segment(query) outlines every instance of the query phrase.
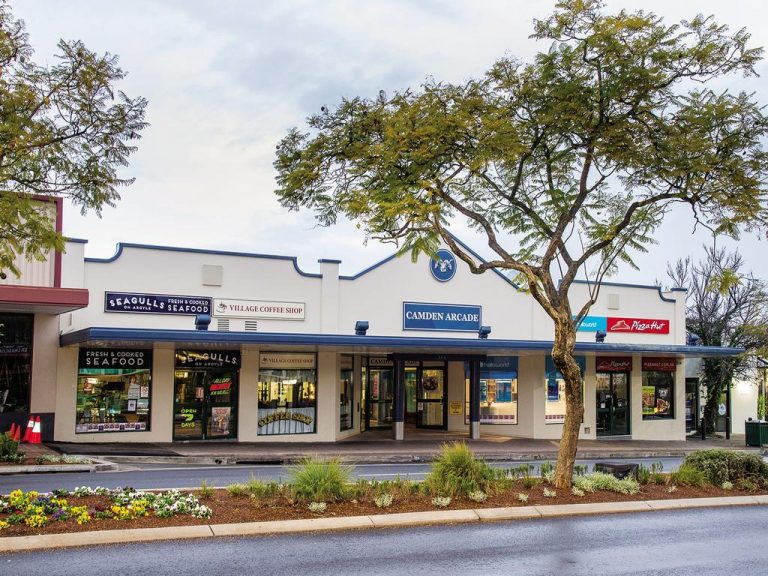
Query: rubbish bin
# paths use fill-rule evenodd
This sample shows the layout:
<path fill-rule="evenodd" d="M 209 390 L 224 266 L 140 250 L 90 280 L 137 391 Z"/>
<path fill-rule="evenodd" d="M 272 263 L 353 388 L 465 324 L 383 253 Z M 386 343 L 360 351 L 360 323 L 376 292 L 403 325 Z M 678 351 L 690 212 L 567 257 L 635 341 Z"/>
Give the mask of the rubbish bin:
<path fill-rule="evenodd" d="M 768 422 L 764 421 L 751 420 L 745 422 L 745 435 L 746 445 L 759 447 L 764 445 L 768 445 Z"/>

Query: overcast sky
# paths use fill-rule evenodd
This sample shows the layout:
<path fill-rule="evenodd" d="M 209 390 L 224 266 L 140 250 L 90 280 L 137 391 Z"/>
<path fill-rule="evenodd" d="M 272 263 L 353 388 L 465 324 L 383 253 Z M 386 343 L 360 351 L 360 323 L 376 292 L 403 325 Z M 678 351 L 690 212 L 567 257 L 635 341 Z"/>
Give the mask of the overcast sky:
<path fill-rule="evenodd" d="M 125 175 L 137 177 L 115 209 L 105 209 L 102 219 L 70 210 L 65 214 L 64 234 L 88 240 L 87 256 L 110 257 L 119 241 L 297 256 L 304 271 L 318 271 L 317 258 L 342 259 L 342 273 L 355 273 L 393 252 L 391 245 L 363 244 L 363 235 L 349 224 L 328 229 L 316 228 L 310 213 L 289 213 L 276 203 L 273 163 L 276 144 L 291 126 L 302 126 L 307 115 L 338 103 L 341 97 L 365 96 L 417 87 L 426 77 L 455 82 L 479 76 L 499 57 L 506 53 L 526 60 L 547 46 L 529 39 L 533 18 L 547 16 L 555 3 L 541 0 L 313 0 L 142 0 L 120 1 L 86 0 L 10 0 L 15 15 L 25 20 L 38 62 L 52 63 L 58 38 L 81 39 L 92 51 L 116 53 L 129 76 L 120 87 L 131 96 L 141 95 L 149 100 L 148 127 Z M 712 14 L 735 30 L 746 26 L 753 36 L 753 45 L 768 46 L 768 11 L 759 0 L 653 1 L 609 1 L 609 8 L 644 8 L 675 22 L 699 13 Z M 640 272 L 624 267 L 612 281 L 650 283 L 663 276 L 666 261 L 690 254 L 699 257 L 702 243 L 712 241 L 706 234 L 695 235 L 687 213 L 677 214 L 665 224 L 648 254 L 637 257 Z M 738 245 L 750 269 L 768 279 L 767 243 L 746 235 Z M 755 91 L 760 99 L 767 102 L 766 63 L 761 62 L 759 79 L 729 78 L 729 89 Z M 469 242 L 484 253 L 477 239 Z"/>

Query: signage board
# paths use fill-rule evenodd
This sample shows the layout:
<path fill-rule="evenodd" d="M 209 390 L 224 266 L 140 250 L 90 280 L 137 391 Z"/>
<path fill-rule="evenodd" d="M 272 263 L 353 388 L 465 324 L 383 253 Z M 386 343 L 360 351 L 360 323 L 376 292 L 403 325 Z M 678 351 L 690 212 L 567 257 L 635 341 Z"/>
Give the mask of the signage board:
<path fill-rule="evenodd" d="M 213 316 L 224 318 L 242 318 L 288 320 L 305 320 L 305 303 L 300 302 L 238 300 L 215 298 L 213 302 Z"/>
<path fill-rule="evenodd" d="M 215 368 L 232 367 L 239 368 L 241 364 L 241 352 L 238 350 L 177 350 L 175 356 L 175 368 Z"/>
<path fill-rule="evenodd" d="M 81 348 L 79 351 L 79 369 L 86 369 L 95 368 L 102 369 L 151 369 L 152 365 L 152 350 L 120 349 L 99 349 Z"/>
<path fill-rule="evenodd" d="M 316 356 L 312 353 L 261 353 L 259 357 L 259 369 L 314 369 L 316 365 Z"/>
<path fill-rule="evenodd" d="M 607 317 L 607 332 L 643 333 L 658 334 L 668 334 L 670 330 L 670 323 L 668 319 L 628 318 Z"/>
<path fill-rule="evenodd" d="M 403 330 L 426 331 L 450 331 L 477 332 L 481 326 L 482 318 L 482 306 L 409 302 L 403 302 Z"/>
<path fill-rule="evenodd" d="M 599 316 L 585 316 L 577 327 L 577 331 L 584 332 L 594 332 L 601 331 L 603 332 L 607 331 L 607 318 Z"/>
<path fill-rule="evenodd" d="M 657 371 L 672 372 L 676 371 L 677 361 L 675 358 L 665 358 L 661 357 L 657 358 L 651 357 L 644 357 L 642 360 L 642 371 Z"/>
<path fill-rule="evenodd" d="M 190 296 L 117 292 L 106 291 L 105 296 L 104 312 L 112 312 L 158 314 L 185 315 L 211 314 L 212 305 L 211 298 L 198 296 Z"/>
<path fill-rule="evenodd" d="M 463 403 L 460 401 L 449 401 L 449 415 L 463 415 Z"/>
<path fill-rule="evenodd" d="M 596 359 L 596 372 L 630 372 L 632 369 L 632 357 L 604 357 L 598 356 Z"/>

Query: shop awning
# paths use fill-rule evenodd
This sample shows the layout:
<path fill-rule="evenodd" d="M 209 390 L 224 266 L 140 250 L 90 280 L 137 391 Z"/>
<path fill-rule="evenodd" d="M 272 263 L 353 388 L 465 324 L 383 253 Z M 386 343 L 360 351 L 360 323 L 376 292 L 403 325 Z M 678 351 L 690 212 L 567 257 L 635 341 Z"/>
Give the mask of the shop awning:
<path fill-rule="evenodd" d="M 87 289 L 9 285 L 1 285 L 0 290 L 0 312 L 18 312 L 57 315 L 86 307 L 89 302 L 89 293 Z"/>
<path fill-rule="evenodd" d="M 93 327 L 60 335 L 60 346 L 100 346 L 109 347 L 150 346 L 157 342 L 173 343 L 180 347 L 215 347 L 219 348 L 245 345 L 258 346 L 267 349 L 282 349 L 295 348 L 360 353 L 374 353 L 379 354 L 396 352 L 462 354 L 545 354 L 552 350 L 553 341 L 512 340 L 469 338 L 448 338 L 400 336 L 367 336 L 320 334 L 238 332 Z M 631 344 L 585 342 L 577 342 L 575 352 L 581 354 L 650 354 L 662 356 L 689 357 L 713 357 L 734 356 L 744 352 L 741 348 L 677 345 Z"/>

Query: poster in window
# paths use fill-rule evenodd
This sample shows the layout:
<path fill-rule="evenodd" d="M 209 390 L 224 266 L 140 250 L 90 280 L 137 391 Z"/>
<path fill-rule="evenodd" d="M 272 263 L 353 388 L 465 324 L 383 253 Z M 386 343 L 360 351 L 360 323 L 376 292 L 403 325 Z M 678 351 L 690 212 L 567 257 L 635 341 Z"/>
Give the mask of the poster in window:
<path fill-rule="evenodd" d="M 211 420 L 212 418 L 210 434 L 213 435 L 229 435 L 229 430 L 231 407 L 212 407 Z"/>
<path fill-rule="evenodd" d="M 656 402 L 656 386 L 642 386 L 642 411 L 643 415 L 651 415 L 655 414 Z"/>
<path fill-rule="evenodd" d="M 548 401 L 558 401 L 560 397 L 559 394 L 559 389 L 558 382 L 556 378 L 555 374 L 550 373 L 547 383 L 547 397 Z"/>

